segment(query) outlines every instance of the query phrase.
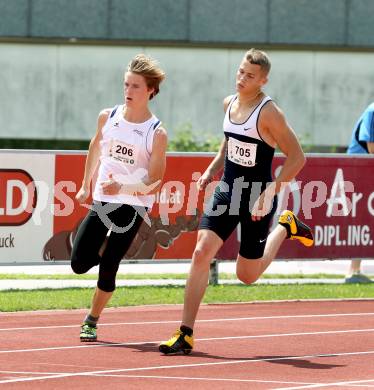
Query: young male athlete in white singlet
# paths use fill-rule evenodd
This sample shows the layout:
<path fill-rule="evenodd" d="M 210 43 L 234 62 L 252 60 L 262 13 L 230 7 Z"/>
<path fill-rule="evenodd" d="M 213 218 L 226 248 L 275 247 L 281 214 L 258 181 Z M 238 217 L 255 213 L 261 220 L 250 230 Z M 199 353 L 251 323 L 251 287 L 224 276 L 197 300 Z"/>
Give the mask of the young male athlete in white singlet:
<path fill-rule="evenodd" d="M 283 241 L 287 238 L 296 239 L 306 246 L 313 245 L 313 238 L 310 228 L 297 219 L 291 211 L 284 211 L 280 216 L 278 226 L 268 235 L 270 223 L 277 206 L 276 194 L 299 173 L 305 162 L 303 151 L 293 131 L 288 124 L 282 112 L 270 98 L 263 93 L 262 88 L 266 83 L 270 68 L 270 62 L 266 53 L 252 48 L 245 55 L 238 69 L 236 79 L 236 94 L 224 99 L 225 118 L 223 124 L 224 138 L 219 151 L 198 182 L 199 189 L 204 189 L 216 174 L 223 168 L 223 174 L 209 205 L 201 220 L 189 275 L 186 287 L 182 322 L 180 328 L 169 340 L 160 344 L 159 349 L 163 354 L 190 353 L 193 347 L 193 329 L 200 303 L 204 295 L 208 280 L 210 262 L 224 242 L 240 222 L 241 226 L 240 250 L 237 259 L 237 277 L 246 284 L 255 283 L 274 258 Z M 273 181 L 271 173 L 271 166 L 276 146 L 285 154 L 286 160 L 278 177 Z"/>
<path fill-rule="evenodd" d="M 93 341 L 97 340 L 96 327 L 99 316 L 115 290 L 115 278 L 121 260 L 131 244 L 144 218 L 147 218 L 147 211 L 151 209 L 154 201 L 154 193 L 159 189 L 166 167 L 167 134 L 157 117 L 153 115 L 148 106 L 149 100 L 159 93 L 159 86 L 165 76 L 155 60 L 143 55 L 137 55 L 130 62 L 124 76 L 124 104 L 100 111 L 96 134 L 91 141 L 86 162 L 84 176 L 81 189 L 77 192 L 76 199 L 83 204 L 90 194 L 90 184 L 97 165 L 99 165 L 98 177 L 94 191 L 92 207 L 78 229 L 72 250 L 71 265 L 74 273 L 83 274 L 96 265 L 100 265 L 97 285 L 90 310 L 83 322 L 80 335 L 81 341 Z M 104 249 L 102 247 L 110 229 L 110 234 Z"/>

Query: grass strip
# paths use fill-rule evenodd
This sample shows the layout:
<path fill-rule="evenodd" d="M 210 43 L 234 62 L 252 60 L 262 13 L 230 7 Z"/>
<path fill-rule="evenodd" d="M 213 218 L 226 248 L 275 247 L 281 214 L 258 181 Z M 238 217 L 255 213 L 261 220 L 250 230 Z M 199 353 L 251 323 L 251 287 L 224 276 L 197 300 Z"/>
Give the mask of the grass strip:
<path fill-rule="evenodd" d="M 314 299 L 359 298 L 374 298 L 374 284 L 331 285 L 317 284 L 299 284 L 295 285 L 227 285 L 209 286 L 204 299 L 205 303 L 247 302 L 251 301 L 274 300 Z M 93 288 L 72 288 L 58 290 L 48 289 L 27 291 L 23 290 L 1 291 L 0 296 L 0 311 L 5 312 L 32 310 L 75 309 L 90 307 L 93 292 Z M 184 287 L 174 286 L 164 286 L 160 287 L 150 286 L 138 286 L 134 287 L 118 287 L 108 307 L 114 307 L 157 304 L 172 304 L 183 303 Z"/>
<path fill-rule="evenodd" d="M 33 274 L 17 273 L 15 274 L 0 274 L 0 280 L 6 280 L 10 279 L 25 280 L 41 279 L 46 280 L 97 280 L 97 274 L 87 274 L 83 275 L 69 274 Z M 188 275 L 185 273 L 171 273 L 155 274 L 118 274 L 116 279 L 125 280 L 141 280 L 152 279 L 156 280 L 177 279 L 186 279 Z M 266 274 L 262 275 L 262 279 L 340 279 L 344 278 L 344 275 L 330 274 L 303 274 Z M 219 272 L 219 279 L 230 280 L 238 279 L 234 273 L 227 273 Z"/>

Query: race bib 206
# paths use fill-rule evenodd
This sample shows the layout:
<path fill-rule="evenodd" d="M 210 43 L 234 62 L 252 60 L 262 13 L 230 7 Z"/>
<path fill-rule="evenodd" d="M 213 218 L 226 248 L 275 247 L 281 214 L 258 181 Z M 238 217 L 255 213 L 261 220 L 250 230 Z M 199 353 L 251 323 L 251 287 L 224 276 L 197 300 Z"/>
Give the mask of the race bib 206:
<path fill-rule="evenodd" d="M 109 152 L 109 156 L 116 161 L 120 162 L 127 165 L 134 166 L 137 164 L 138 149 L 137 145 L 128 144 L 121 141 L 115 140 L 111 140 L 111 144 Z"/>

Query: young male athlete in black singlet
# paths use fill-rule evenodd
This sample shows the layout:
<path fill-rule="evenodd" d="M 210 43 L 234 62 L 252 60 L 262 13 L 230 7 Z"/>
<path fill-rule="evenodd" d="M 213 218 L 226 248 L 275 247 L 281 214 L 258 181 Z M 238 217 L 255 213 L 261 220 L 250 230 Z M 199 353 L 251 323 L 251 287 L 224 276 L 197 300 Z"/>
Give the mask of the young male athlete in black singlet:
<path fill-rule="evenodd" d="M 283 241 L 287 238 L 299 240 L 303 244 L 310 247 L 313 243 L 313 238 L 310 228 L 297 219 L 291 211 L 284 211 L 281 215 L 277 226 L 268 236 L 269 226 L 277 206 L 276 194 L 299 173 L 305 162 L 305 157 L 295 134 L 288 124 L 282 112 L 270 98 L 263 93 L 262 88 L 266 83 L 270 68 L 270 62 L 266 53 L 252 48 L 245 55 L 238 69 L 236 79 L 236 94 L 224 99 L 225 118 L 223 124 L 224 138 L 219 151 L 197 184 L 202 191 L 211 181 L 215 174 L 223 168 L 223 174 L 209 205 L 200 222 L 196 246 L 193 255 L 189 277 L 186 285 L 183 315 L 181 326 L 169 340 L 160 344 L 159 349 L 163 354 L 190 353 L 193 347 L 193 329 L 198 310 L 207 285 L 210 262 L 224 242 L 240 222 L 241 226 L 241 240 L 239 253 L 237 257 L 237 276 L 244 283 L 251 284 L 259 278 L 274 258 Z M 278 177 L 273 181 L 271 173 L 271 166 L 276 146 L 285 154 L 286 160 Z"/>

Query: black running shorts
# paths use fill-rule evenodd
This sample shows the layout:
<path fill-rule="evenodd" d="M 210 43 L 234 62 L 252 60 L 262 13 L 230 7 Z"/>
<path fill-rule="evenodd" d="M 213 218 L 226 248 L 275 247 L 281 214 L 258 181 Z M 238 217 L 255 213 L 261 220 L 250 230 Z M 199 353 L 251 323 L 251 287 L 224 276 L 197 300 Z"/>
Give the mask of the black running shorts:
<path fill-rule="evenodd" d="M 271 212 L 258 221 L 252 221 L 249 204 L 249 199 L 241 199 L 240 204 L 237 208 L 231 204 L 231 196 L 226 193 L 221 193 L 216 191 L 212 197 L 208 205 L 205 209 L 199 225 L 199 229 L 207 229 L 214 232 L 225 242 L 240 222 L 241 226 L 240 243 L 239 254 L 243 257 L 249 259 L 260 259 L 263 255 L 271 222 L 277 207 L 277 197 L 274 198 L 273 205 Z"/>

